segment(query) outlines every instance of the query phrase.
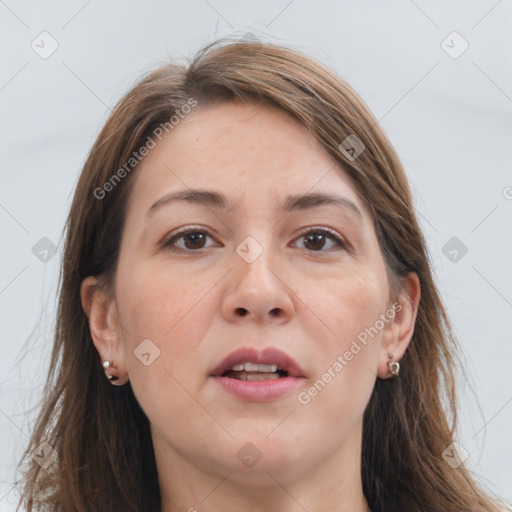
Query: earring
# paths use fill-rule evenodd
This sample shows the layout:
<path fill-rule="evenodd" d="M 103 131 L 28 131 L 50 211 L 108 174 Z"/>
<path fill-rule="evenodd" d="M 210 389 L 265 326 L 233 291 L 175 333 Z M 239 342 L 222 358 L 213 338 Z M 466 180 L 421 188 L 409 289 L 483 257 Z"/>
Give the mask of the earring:
<path fill-rule="evenodd" d="M 390 371 L 394 376 L 399 376 L 400 366 L 399 362 L 393 361 L 387 363 L 389 367 Z M 388 357 L 389 359 L 393 359 L 393 355 L 390 353 L 388 353 Z"/>
<path fill-rule="evenodd" d="M 107 368 L 112 367 L 110 368 L 115 368 L 113 364 L 109 361 L 106 361 L 102 363 L 102 367 L 103 365 L 105 375 L 110 381 L 114 381 L 118 380 L 118 377 L 112 375 L 107 372 Z"/>

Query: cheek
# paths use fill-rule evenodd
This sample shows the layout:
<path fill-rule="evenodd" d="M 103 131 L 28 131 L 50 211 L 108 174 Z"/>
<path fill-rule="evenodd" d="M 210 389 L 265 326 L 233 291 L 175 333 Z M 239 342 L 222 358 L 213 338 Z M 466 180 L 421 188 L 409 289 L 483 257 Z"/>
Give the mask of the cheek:
<path fill-rule="evenodd" d="M 212 316 L 215 310 L 212 301 L 208 299 L 209 284 L 198 279 L 185 278 L 178 271 L 166 272 L 153 268 L 145 272 L 140 264 L 136 273 L 120 275 L 118 290 L 118 313 L 120 322 L 123 326 L 123 343 L 124 353 L 130 374 L 130 379 L 134 387 L 149 392 L 175 385 L 174 377 L 182 383 L 188 369 L 193 368 L 198 357 L 198 347 L 212 321 Z M 141 341 L 150 339 L 156 355 L 154 362 L 147 366 L 136 357 Z"/>
<path fill-rule="evenodd" d="M 168 269 L 155 266 L 134 266 L 138 271 L 120 276 L 118 290 L 119 314 L 120 320 L 125 322 L 127 330 L 131 333 L 130 343 L 138 343 L 141 336 L 152 339 L 162 348 L 168 346 L 172 338 L 183 338 L 183 330 L 187 333 L 187 337 L 192 338 L 194 333 L 189 330 L 202 327 L 198 315 L 207 315 L 202 300 L 208 290 L 208 284 L 198 279 L 192 279 L 182 273 L 177 269 Z"/>
<path fill-rule="evenodd" d="M 306 305 L 311 305 L 310 309 L 323 321 L 325 335 L 324 344 L 332 349 L 342 350 L 365 329 L 375 324 L 381 314 L 385 312 L 388 294 L 387 280 L 384 274 L 373 267 L 357 268 L 355 266 L 327 279 L 319 280 L 316 287 L 309 287 L 307 295 L 303 295 L 303 300 Z"/>
<path fill-rule="evenodd" d="M 386 310 L 388 291 L 386 278 L 380 273 L 365 269 L 353 270 L 322 285 L 322 301 L 317 294 L 311 294 L 305 301 L 315 301 L 314 310 L 328 328 L 322 329 L 323 336 L 317 337 L 315 354 L 318 356 L 315 365 L 317 372 L 311 386 L 310 403 L 319 415 L 334 425 L 342 417 L 347 419 L 360 417 L 370 397 L 375 381 L 380 348 L 380 341 L 385 323 L 378 319 Z M 304 400 L 309 400 L 307 395 Z"/>
<path fill-rule="evenodd" d="M 212 321 L 210 317 L 214 310 L 212 301 L 208 299 L 207 293 L 210 286 L 200 280 L 180 277 L 179 272 L 164 272 L 160 271 L 142 272 L 139 267 L 137 274 L 127 275 L 119 279 L 118 294 L 119 309 L 118 314 L 123 327 L 123 349 L 129 372 L 130 383 L 138 402 L 148 417 L 158 425 L 166 425 L 180 416 L 179 424 L 189 424 L 198 416 L 204 413 L 185 390 L 189 387 L 190 371 L 194 369 L 199 358 L 199 345 Z M 156 348 L 150 348 L 150 364 L 144 364 L 136 355 L 141 342 L 150 339 Z"/>

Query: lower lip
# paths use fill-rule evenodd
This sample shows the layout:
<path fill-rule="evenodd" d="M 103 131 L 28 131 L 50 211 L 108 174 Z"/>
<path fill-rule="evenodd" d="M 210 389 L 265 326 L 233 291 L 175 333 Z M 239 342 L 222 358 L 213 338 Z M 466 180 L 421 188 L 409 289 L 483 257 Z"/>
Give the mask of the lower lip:
<path fill-rule="evenodd" d="M 225 377 L 218 376 L 212 378 L 229 393 L 243 399 L 258 402 L 270 401 L 284 396 L 297 389 L 304 380 L 303 378 L 293 377 L 289 376 L 271 380 L 253 381 L 248 381 Z"/>

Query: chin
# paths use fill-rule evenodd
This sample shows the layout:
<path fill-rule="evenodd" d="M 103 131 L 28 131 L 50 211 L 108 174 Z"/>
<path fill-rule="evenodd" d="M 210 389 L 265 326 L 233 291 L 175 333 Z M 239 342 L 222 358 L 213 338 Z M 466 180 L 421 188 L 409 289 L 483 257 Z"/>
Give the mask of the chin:
<path fill-rule="evenodd" d="M 239 436 L 234 433 L 235 437 L 229 444 L 230 448 L 224 451 L 221 455 L 227 470 L 233 472 L 229 478 L 241 482 L 245 482 L 259 486 L 275 485 L 275 482 L 268 473 L 270 473 L 277 478 L 285 480 L 291 480 L 297 476 L 297 472 L 302 473 L 306 471 L 309 464 L 314 465 L 315 461 L 311 460 L 313 454 L 310 447 L 302 441 L 296 439 L 296 436 L 283 430 L 282 435 L 278 435 L 274 432 L 268 435 L 272 429 L 265 429 L 265 434 L 257 432 L 251 433 L 246 431 Z M 274 422 L 271 428 L 275 428 L 278 422 Z"/>

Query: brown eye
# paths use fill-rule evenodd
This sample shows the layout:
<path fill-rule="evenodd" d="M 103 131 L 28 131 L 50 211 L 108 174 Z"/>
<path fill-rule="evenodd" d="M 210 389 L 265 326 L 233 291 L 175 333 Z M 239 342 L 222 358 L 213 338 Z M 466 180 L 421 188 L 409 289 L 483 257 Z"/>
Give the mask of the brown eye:
<path fill-rule="evenodd" d="M 304 236 L 304 244 L 306 248 L 315 250 L 323 248 L 326 242 L 326 238 L 324 234 L 318 233 L 312 233 Z"/>
<path fill-rule="evenodd" d="M 191 249 L 197 249 L 203 247 L 206 239 L 206 234 L 199 232 L 194 232 L 182 236 L 185 243 L 186 248 Z"/>
<path fill-rule="evenodd" d="M 163 246 L 172 250 L 176 248 L 185 250 L 186 251 L 192 251 L 209 247 L 205 245 L 207 238 L 211 238 L 209 234 L 204 231 L 196 230 L 189 230 L 189 231 L 176 234 L 164 243 Z"/>
<path fill-rule="evenodd" d="M 322 251 L 325 247 L 329 239 L 335 243 L 331 246 L 326 249 L 329 249 L 333 247 L 344 248 L 346 247 L 343 241 L 337 236 L 329 230 L 323 229 L 315 229 L 307 232 L 301 235 L 298 240 L 303 240 L 304 246 L 306 249 L 317 252 L 326 252 Z"/>

